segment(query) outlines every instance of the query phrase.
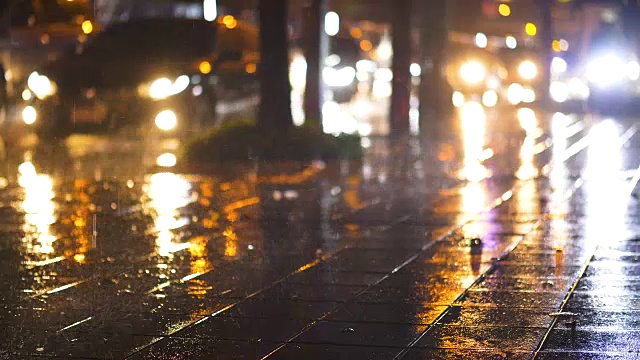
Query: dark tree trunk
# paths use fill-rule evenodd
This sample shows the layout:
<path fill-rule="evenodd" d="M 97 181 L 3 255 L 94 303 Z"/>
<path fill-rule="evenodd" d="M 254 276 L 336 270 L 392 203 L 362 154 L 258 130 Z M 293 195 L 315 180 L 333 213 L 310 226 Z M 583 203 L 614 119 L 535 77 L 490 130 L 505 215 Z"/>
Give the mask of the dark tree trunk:
<path fill-rule="evenodd" d="M 291 100 L 290 96 L 291 88 L 289 80 L 289 62 L 287 21 L 288 9 L 288 0 L 260 0 L 259 4 L 260 24 L 260 48 L 261 52 L 260 71 L 260 85 L 261 101 L 258 114 L 258 126 L 268 131 L 285 131 L 293 126 L 291 110 Z"/>
<path fill-rule="evenodd" d="M 554 54 L 553 56 L 552 44 L 554 35 L 552 25 L 552 16 L 553 0 L 541 0 L 542 14 L 542 23 L 541 36 L 543 63 L 540 100 L 544 104 L 548 106 L 551 105 L 551 100 L 549 94 L 549 89 L 551 81 L 551 64 Z"/>
<path fill-rule="evenodd" d="M 421 136 L 432 137 L 437 137 L 448 128 L 449 116 L 451 112 L 451 106 L 450 93 L 444 72 L 448 30 L 446 0 L 434 0 L 433 3 L 424 3 L 420 10 L 427 17 L 421 27 L 421 53 L 423 61 L 423 69 L 421 83 L 419 90 L 420 104 L 420 130 Z"/>
<path fill-rule="evenodd" d="M 307 5 L 304 10 L 304 51 L 307 64 L 306 85 L 304 97 L 304 107 L 306 122 L 311 125 L 318 128 L 322 128 L 322 106 L 324 98 L 324 84 L 322 80 L 322 69 L 324 60 L 327 56 L 328 48 L 328 40 L 324 30 L 324 17 L 326 13 L 327 0 L 309 0 Z"/>
<path fill-rule="evenodd" d="M 411 37 L 410 30 L 411 6 L 412 0 L 395 0 L 393 8 L 392 33 L 392 39 L 393 55 L 392 66 L 393 76 L 390 112 L 390 129 L 392 138 L 400 138 L 409 133 L 409 112 L 410 92 L 411 82 L 409 69 L 411 60 Z"/>

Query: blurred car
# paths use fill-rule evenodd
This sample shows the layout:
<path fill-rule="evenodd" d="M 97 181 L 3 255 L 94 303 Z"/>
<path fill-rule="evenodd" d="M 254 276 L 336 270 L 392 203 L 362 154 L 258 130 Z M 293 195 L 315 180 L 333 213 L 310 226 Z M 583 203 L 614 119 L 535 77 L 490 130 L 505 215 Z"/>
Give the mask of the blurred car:
<path fill-rule="evenodd" d="M 446 67 L 446 74 L 447 80 L 453 91 L 452 102 L 455 107 L 461 107 L 466 103 L 471 101 L 480 103 L 487 107 L 493 107 L 497 106 L 500 100 L 499 93 L 506 75 L 506 71 L 499 60 L 491 53 L 483 49 L 479 49 L 474 46 L 458 46 L 453 50 Z"/>
<path fill-rule="evenodd" d="M 501 92 L 502 96 L 512 105 L 527 104 L 535 103 L 542 91 L 543 69 L 543 58 L 540 56 L 541 52 L 537 52 L 533 49 L 522 46 L 516 49 L 502 48 L 497 53 L 504 65 L 507 75 L 504 81 L 504 86 Z"/>
<path fill-rule="evenodd" d="M 0 2 L 0 11 L 4 15 L 3 24 L 0 28 L 0 59 L 6 68 L 6 75 L 8 94 L 12 99 L 20 98 L 29 74 L 48 59 L 56 58 L 67 47 L 83 43 L 92 34 L 100 31 L 100 25 L 95 22 L 93 18 L 94 13 L 89 1 L 35 0 L 15 0 L 11 1 Z"/>
<path fill-rule="evenodd" d="M 594 30 L 589 33 L 591 35 L 580 50 L 560 55 L 553 59 L 552 68 L 552 75 L 553 79 L 550 89 L 550 95 L 558 104 L 573 100 L 585 101 L 591 105 L 599 108 L 618 109 L 623 105 L 629 105 L 640 102 L 640 66 L 634 41 L 628 38 L 620 24 L 607 21 L 601 21 Z"/>
<path fill-rule="evenodd" d="M 200 20 L 147 18 L 112 25 L 91 39 L 80 49 L 71 49 L 58 59 L 31 73 L 28 79 L 28 91 L 34 94 L 23 109 L 23 120 L 43 135 L 63 136 L 77 132 L 111 131 L 126 128 L 176 134 L 215 124 L 217 103 L 222 100 L 228 100 L 259 91 L 256 75 L 258 56 L 258 41 L 257 32 L 234 19 L 214 22 Z"/>

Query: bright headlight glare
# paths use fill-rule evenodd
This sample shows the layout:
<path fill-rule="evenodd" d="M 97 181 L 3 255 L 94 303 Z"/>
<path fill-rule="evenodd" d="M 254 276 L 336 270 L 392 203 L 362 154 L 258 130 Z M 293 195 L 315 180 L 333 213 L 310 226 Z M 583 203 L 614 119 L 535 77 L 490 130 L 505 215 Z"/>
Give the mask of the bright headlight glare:
<path fill-rule="evenodd" d="M 525 88 L 522 90 L 521 97 L 521 101 L 524 103 L 533 103 L 536 99 L 536 94 L 534 90 L 530 88 Z"/>
<path fill-rule="evenodd" d="M 469 61 L 462 65 L 460 69 L 460 75 L 463 80 L 469 84 L 476 85 L 482 82 L 485 78 L 486 74 L 486 70 L 484 66 L 480 62 L 476 61 Z"/>
<path fill-rule="evenodd" d="M 155 119 L 155 123 L 158 128 L 164 131 L 169 131 L 174 129 L 177 125 L 177 117 L 175 113 L 171 110 L 164 110 L 157 114 Z"/>
<path fill-rule="evenodd" d="M 537 67 L 532 61 L 526 60 L 519 65 L 518 70 L 519 73 L 521 77 L 527 80 L 529 80 L 534 79 L 537 75 L 538 71 Z"/>
<path fill-rule="evenodd" d="M 588 86 L 583 81 L 578 78 L 573 78 L 569 79 L 568 85 L 568 89 L 570 96 L 580 98 L 578 99 L 586 100 L 590 95 L 590 90 Z"/>
<path fill-rule="evenodd" d="M 510 103 L 514 105 L 516 105 L 522 102 L 523 93 L 524 89 L 523 89 L 522 85 L 521 85 L 517 83 L 513 83 L 508 87 L 507 94 L 507 98 Z"/>
<path fill-rule="evenodd" d="M 27 83 L 29 88 L 39 99 L 43 99 L 54 94 L 56 90 L 56 86 L 47 76 L 39 74 L 38 72 L 32 72 L 28 78 Z"/>
<path fill-rule="evenodd" d="M 352 84 L 355 78 L 356 74 L 356 70 L 352 67 L 345 67 L 337 70 L 337 69 L 330 67 L 325 67 L 323 71 L 323 78 L 327 85 L 334 87 L 342 87 L 347 86 Z"/>
<path fill-rule="evenodd" d="M 621 59 L 614 55 L 607 55 L 590 61 L 587 66 L 587 77 L 590 82 L 602 85 L 607 85 L 615 83 L 621 80 L 625 77 L 625 65 Z"/>
<path fill-rule="evenodd" d="M 190 78 L 186 75 L 182 75 L 177 78 L 173 82 L 167 78 L 160 78 L 152 82 L 148 89 L 148 93 L 151 98 L 156 100 L 168 98 L 169 97 L 180 93 L 187 89 L 190 83 Z"/>
<path fill-rule="evenodd" d="M 455 91 L 452 95 L 452 103 L 455 107 L 459 108 L 463 106 L 465 103 L 465 96 L 461 93 L 457 91 Z"/>
<path fill-rule="evenodd" d="M 567 68 L 567 64 L 565 60 L 559 57 L 554 57 L 551 64 L 551 68 L 554 73 L 562 73 L 566 72 Z"/>
<path fill-rule="evenodd" d="M 626 71 L 627 75 L 630 80 L 635 81 L 639 79 L 640 77 L 640 64 L 636 61 L 631 61 L 627 64 Z"/>
<path fill-rule="evenodd" d="M 32 106 L 27 106 L 23 109 L 22 114 L 22 118 L 25 124 L 30 125 L 36 122 L 37 118 L 37 113 L 36 109 Z"/>
<path fill-rule="evenodd" d="M 497 105 L 498 101 L 498 96 L 496 92 L 492 90 L 487 90 L 489 91 L 484 92 L 482 98 L 482 104 L 486 107 L 494 107 Z"/>
<path fill-rule="evenodd" d="M 164 153 L 157 157 L 156 164 L 161 167 L 172 167 L 176 166 L 177 160 L 176 156 L 172 153 Z"/>

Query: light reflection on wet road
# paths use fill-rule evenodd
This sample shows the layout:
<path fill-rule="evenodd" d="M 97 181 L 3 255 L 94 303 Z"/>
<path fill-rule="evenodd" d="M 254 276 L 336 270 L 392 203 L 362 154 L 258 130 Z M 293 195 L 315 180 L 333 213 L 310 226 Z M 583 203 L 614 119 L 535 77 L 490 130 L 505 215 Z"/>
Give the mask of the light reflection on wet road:
<path fill-rule="evenodd" d="M 461 137 L 437 145 L 438 156 L 424 156 L 418 143 L 412 143 L 408 154 L 394 154 L 384 140 L 373 138 L 365 160 L 352 164 L 315 164 L 305 168 L 250 167 L 231 176 L 182 174 L 154 165 L 161 150 L 129 139 L 79 136 L 69 139 L 66 145 L 35 145 L 11 152 L 1 170 L 0 225 L 0 358 L 52 357 L 161 359 L 236 358 L 405 358 L 525 358 L 538 348 L 540 358 L 556 358 L 557 352 L 590 351 L 606 340 L 619 346 L 637 320 L 627 312 L 637 308 L 635 259 L 638 249 L 633 239 L 638 234 L 637 207 L 626 187 L 637 166 L 638 139 L 632 121 L 556 114 L 548 117 L 531 109 L 492 113 L 470 103 L 455 120 L 461 125 Z M 551 328 L 550 312 L 575 312 L 589 320 L 579 322 L 576 339 L 560 320 Z M 562 300 L 572 284 L 578 285 L 568 303 Z M 622 351 L 611 346 L 596 349 Z"/>

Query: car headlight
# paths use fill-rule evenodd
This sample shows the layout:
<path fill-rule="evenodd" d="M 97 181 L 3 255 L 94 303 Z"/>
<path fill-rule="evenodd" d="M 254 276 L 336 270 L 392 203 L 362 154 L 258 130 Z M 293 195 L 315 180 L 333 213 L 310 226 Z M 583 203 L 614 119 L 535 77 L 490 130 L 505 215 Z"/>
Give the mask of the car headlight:
<path fill-rule="evenodd" d="M 177 116 L 175 112 L 171 110 L 167 109 L 160 112 L 156 115 L 155 122 L 156 126 L 160 129 L 164 131 L 170 131 L 174 129 L 177 125 Z"/>
<path fill-rule="evenodd" d="M 465 96 L 461 92 L 455 91 L 454 91 L 452 95 L 452 104 L 457 108 L 461 108 L 465 103 Z"/>
<path fill-rule="evenodd" d="M 484 66 L 480 62 L 476 61 L 470 61 L 463 64 L 460 69 L 459 73 L 462 79 L 466 82 L 472 85 L 476 85 L 480 83 L 485 79 L 486 75 L 486 70 Z"/>
<path fill-rule="evenodd" d="M 186 75 L 181 75 L 173 81 L 165 77 L 157 79 L 149 83 L 143 85 L 139 88 L 139 92 L 144 95 L 146 95 L 156 100 L 164 99 L 179 94 L 188 88 L 190 83 L 190 78 Z"/>
<path fill-rule="evenodd" d="M 35 94 L 38 99 L 43 99 L 56 93 L 57 88 L 56 84 L 52 81 L 46 76 L 34 71 L 28 76 L 27 84 L 30 90 Z"/>
<path fill-rule="evenodd" d="M 609 55 L 594 59 L 587 64 L 587 78 L 590 82 L 602 85 L 608 85 L 616 83 L 623 79 L 626 76 L 625 71 L 625 64 L 621 59 L 614 55 Z"/>
<path fill-rule="evenodd" d="M 538 71 L 536 64 L 529 60 L 526 60 L 519 64 L 518 71 L 519 75 L 524 79 L 529 80 L 536 78 Z"/>
<path fill-rule="evenodd" d="M 32 106 L 29 105 L 24 108 L 22 112 L 22 118 L 25 124 L 30 125 L 34 124 L 36 122 L 37 118 L 37 113 L 36 109 Z"/>
<path fill-rule="evenodd" d="M 629 79 L 633 81 L 639 80 L 640 76 L 640 64 L 636 61 L 631 61 L 627 64 L 626 69 L 626 73 Z"/>
<path fill-rule="evenodd" d="M 331 67 L 325 67 L 323 71 L 323 78 L 325 82 L 328 86 L 335 87 L 343 87 L 351 85 L 355 81 L 356 72 L 353 67 L 345 67 L 340 69 L 336 69 Z"/>

